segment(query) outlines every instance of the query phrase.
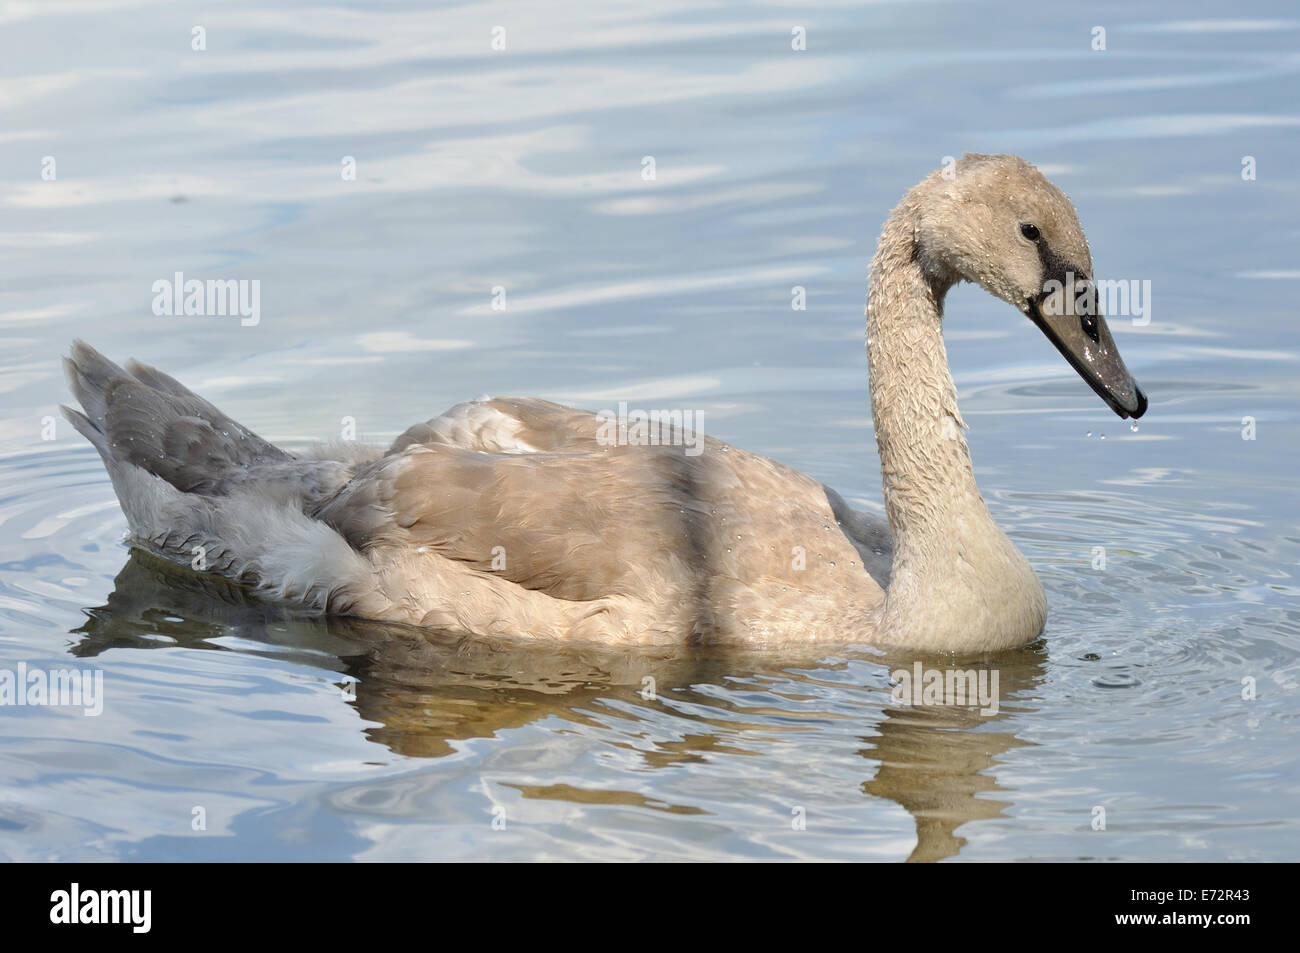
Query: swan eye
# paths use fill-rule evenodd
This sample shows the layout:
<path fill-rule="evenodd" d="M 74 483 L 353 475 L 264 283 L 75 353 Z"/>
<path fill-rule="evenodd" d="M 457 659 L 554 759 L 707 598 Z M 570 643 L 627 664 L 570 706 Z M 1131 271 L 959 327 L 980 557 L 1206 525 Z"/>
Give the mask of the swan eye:
<path fill-rule="evenodd" d="M 1037 241 L 1040 237 L 1040 231 L 1034 224 L 1025 223 L 1020 225 L 1020 232 L 1025 238 L 1031 241 Z"/>

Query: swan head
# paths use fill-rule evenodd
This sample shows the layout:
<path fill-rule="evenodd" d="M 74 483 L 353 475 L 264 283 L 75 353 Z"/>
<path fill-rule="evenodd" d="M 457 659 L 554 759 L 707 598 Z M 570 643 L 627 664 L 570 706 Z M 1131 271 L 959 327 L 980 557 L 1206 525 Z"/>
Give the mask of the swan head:
<path fill-rule="evenodd" d="M 1050 340 L 1085 381 L 1122 418 L 1143 416 L 1148 401 L 1125 366 L 1099 307 L 1089 247 L 1071 201 L 1032 165 L 1017 156 L 967 154 L 954 164 L 932 174 L 919 188 L 917 246 L 923 267 L 938 282 L 972 281 L 1022 311 Z"/>

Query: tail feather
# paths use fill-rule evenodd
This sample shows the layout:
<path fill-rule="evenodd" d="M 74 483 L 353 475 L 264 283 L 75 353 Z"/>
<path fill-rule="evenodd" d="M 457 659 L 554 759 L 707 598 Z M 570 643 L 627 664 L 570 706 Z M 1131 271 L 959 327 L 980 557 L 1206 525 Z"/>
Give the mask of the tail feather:
<path fill-rule="evenodd" d="M 132 360 L 125 370 L 79 339 L 64 362 L 70 385 L 85 413 L 63 408 L 73 426 L 97 447 L 110 471 L 123 465 L 136 466 L 162 479 L 183 492 L 217 494 L 229 483 L 231 475 L 257 465 L 290 461 L 294 457 L 246 429 L 168 375 Z"/>
<path fill-rule="evenodd" d="M 335 493 L 350 477 L 353 465 L 337 460 L 296 458 L 247 430 L 169 376 L 132 360 L 121 368 L 79 340 L 65 361 L 70 386 L 83 410 L 62 408 L 70 421 L 100 452 L 136 543 L 172 561 L 258 587 L 274 598 L 321 612 L 371 584 L 372 566 L 328 525 L 308 515 L 305 509 L 317 498 Z"/>
<path fill-rule="evenodd" d="M 73 343 L 70 356 L 63 358 L 64 369 L 74 395 L 84 410 L 84 419 L 100 433 L 104 433 L 104 420 L 107 407 L 105 399 L 106 388 L 113 379 L 129 376 L 124 370 L 78 338 Z"/>
<path fill-rule="evenodd" d="M 103 433 L 84 413 L 66 405 L 60 405 L 60 409 L 66 419 L 71 422 L 75 429 L 103 452 L 106 447 Z"/>

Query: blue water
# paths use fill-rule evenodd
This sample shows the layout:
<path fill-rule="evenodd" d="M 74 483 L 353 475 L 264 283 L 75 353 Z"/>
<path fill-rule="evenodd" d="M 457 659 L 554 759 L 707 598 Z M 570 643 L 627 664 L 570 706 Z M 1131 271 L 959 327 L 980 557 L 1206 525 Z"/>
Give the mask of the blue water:
<path fill-rule="evenodd" d="M 0 707 L 0 856 L 11 859 L 1035 859 L 1190 860 L 1294 859 L 1300 786 L 1300 655 L 1296 297 L 1300 290 L 1300 20 L 1289 3 L 708 5 L 692 3 L 410 6 L 145 2 L 5 7 L 0 60 L 0 669 L 78 667 L 103 672 L 103 713 L 60 707 Z M 710 434 L 797 466 L 879 513 L 879 479 L 861 346 L 865 270 L 881 223 L 906 187 L 963 151 L 1022 153 L 1075 200 L 1101 277 L 1152 282 L 1150 324 L 1111 318 L 1118 345 L 1152 403 L 1136 432 L 1109 412 L 1020 314 L 970 286 L 949 296 L 945 331 L 981 487 L 995 515 L 1040 572 L 1052 609 L 1042 642 L 980 663 L 1001 673 L 1000 711 L 904 706 L 891 696 L 890 672 L 914 660 L 870 652 L 707 653 L 481 643 L 354 622 L 297 620 L 258 606 L 237 592 L 127 556 L 124 522 L 96 453 L 56 413 L 67 397 L 58 361 L 72 338 L 167 369 L 246 425 L 293 450 L 340 436 L 350 417 L 362 439 L 382 440 L 468 396 L 527 393 L 598 409 L 617 401 L 704 411 Z M 260 281 L 259 319 L 155 315 L 152 285 L 175 275 Z M 793 286 L 806 289 L 807 310 L 791 310 Z"/>

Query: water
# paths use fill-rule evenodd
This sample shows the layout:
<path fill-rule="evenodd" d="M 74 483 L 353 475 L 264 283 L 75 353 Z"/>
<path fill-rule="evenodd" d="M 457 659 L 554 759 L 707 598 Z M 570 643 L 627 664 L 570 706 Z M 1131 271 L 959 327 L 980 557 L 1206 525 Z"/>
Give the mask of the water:
<path fill-rule="evenodd" d="M 1295 300 L 1300 211 L 1297 21 L 1289 5 L 1161 4 L 1041 9 L 1014 4 L 849 4 L 791 8 L 673 4 L 466 5 L 419 12 L 397 4 L 150 4 L 4 8 L 0 247 L 0 668 L 85 666 L 103 671 L 103 714 L 43 706 L 0 710 L 0 856 L 12 859 L 720 858 L 1230 860 L 1295 858 L 1300 728 Z M 65 424 L 46 421 L 67 398 L 56 358 L 79 335 L 117 359 L 133 354 L 174 373 L 245 424 L 293 449 L 340 436 L 350 417 L 361 437 L 382 440 L 461 399 L 486 392 L 534 394 L 598 409 L 620 401 L 703 410 L 709 433 L 793 464 L 879 512 L 879 482 L 861 348 L 865 266 L 881 222 L 902 191 L 948 156 L 970 150 L 1024 153 L 1073 196 L 1090 237 L 1099 276 L 1152 281 L 1151 323 L 1112 319 L 1113 332 L 1152 405 L 1136 433 L 1112 415 L 1020 315 L 969 286 L 950 296 L 946 331 L 981 486 L 995 514 L 1040 572 L 1052 609 L 1042 642 L 978 664 L 1000 672 L 999 712 L 901 705 L 890 694 L 890 671 L 914 660 L 861 649 L 759 654 L 488 644 L 352 622 L 299 620 L 134 556 L 121 545 L 125 524 L 96 454 Z M 261 281 L 260 319 L 154 316 L 152 284 L 176 274 Z M 807 27 L 807 51 L 790 50 L 794 25 Z M 807 310 L 791 311 L 792 286 L 806 288 Z M 494 25 L 506 26 L 506 51 L 490 50 Z M 1093 25 L 1106 27 L 1106 50 L 1091 50 Z M 194 25 L 206 27 L 206 51 L 191 50 Z"/>

